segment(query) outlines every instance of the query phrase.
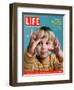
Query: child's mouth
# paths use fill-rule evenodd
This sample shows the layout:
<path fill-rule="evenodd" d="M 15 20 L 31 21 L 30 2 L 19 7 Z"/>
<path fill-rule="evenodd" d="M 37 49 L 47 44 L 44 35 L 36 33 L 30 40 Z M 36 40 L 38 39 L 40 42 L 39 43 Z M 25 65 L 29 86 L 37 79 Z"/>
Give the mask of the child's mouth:
<path fill-rule="evenodd" d="M 42 55 L 43 54 L 47 53 L 47 51 L 41 51 Z"/>

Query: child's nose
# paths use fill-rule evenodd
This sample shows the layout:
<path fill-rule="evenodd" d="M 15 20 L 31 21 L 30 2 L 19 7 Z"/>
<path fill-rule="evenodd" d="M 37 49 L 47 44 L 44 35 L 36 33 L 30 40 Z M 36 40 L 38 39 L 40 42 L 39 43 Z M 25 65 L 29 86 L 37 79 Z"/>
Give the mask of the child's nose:
<path fill-rule="evenodd" d="M 42 49 L 45 49 L 46 45 L 44 44 L 42 44 Z"/>

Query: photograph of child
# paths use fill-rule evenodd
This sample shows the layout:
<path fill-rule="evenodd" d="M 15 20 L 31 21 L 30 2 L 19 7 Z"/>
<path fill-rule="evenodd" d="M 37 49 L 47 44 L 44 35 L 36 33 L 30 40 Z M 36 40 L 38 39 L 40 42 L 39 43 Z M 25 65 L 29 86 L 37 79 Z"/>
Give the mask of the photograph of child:
<path fill-rule="evenodd" d="M 63 70 L 63 52 L 61 48 L 61 45 L 59 41 L 52 30 L 51 29 L 51 28 L 46 26 L 42 26 L 38 29 L 40 30 L 35 31 L 31 34 L 30 41 L 26 51 L 25 50 L 24 57 L 24 69 L 25 73 L 27 71 L 34 71 L 32 72 L 37 71 L 39 72 L 44 71 L 49 71 L 53 70 L 54 71 L 59 70 Z"/>

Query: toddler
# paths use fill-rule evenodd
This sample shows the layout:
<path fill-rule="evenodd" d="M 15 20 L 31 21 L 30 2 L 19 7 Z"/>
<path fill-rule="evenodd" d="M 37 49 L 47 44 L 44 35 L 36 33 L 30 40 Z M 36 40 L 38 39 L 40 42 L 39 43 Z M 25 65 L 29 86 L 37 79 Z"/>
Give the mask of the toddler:
<path fill-rule="evenodd" d="M 48 27 L 44 26 L 40 28 L 40 30 L 33 32 L 31 36 L 29 45 L 26 52 L 25 51 L 24 60 L 24 71 L 39 71 L 37 72 L 41 71 L 45 71 L 56 70 L 63 70 L 63 53 L 61 49 L 60 44 L 58 40 L 55 36 L 51 29 Z"/>

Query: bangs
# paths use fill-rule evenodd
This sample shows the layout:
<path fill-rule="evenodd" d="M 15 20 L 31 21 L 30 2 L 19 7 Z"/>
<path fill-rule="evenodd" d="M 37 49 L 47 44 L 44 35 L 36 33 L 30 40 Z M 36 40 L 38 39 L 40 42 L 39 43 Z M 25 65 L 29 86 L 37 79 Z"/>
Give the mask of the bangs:
<path fill-rule="evenodd" d="M 53 32 L 51 31 L 46 31 L 42 30 L 38 32 L 38 37 L 37 35 L 38 39 L 42 38 L 41 39 L 45 38 L 49 38 L 47 39 L 53 41 L 55 38 L 55 36 Z"/>
<path fill-rule="evenodd" d="M 55 39 L 55 35 L 51 30 L 49 33 L 49 41 L 54 41 Z"/>
<path fill-rule="evenodd" d="M 47 31 L 41 30 L 38 32 L 37 38 L 40 39 L 41 37 L 41 39 L 49 37 L 49 33 Z"/>
<path fill-rule="evenodd" d="M 52 40 L 54 40 L 55 36 L 53 32 L 51 31 L 38 30 L 38 31 L 32 33 L 32 38 L 35 40 L 47 38 L 49 41 Z"/>

